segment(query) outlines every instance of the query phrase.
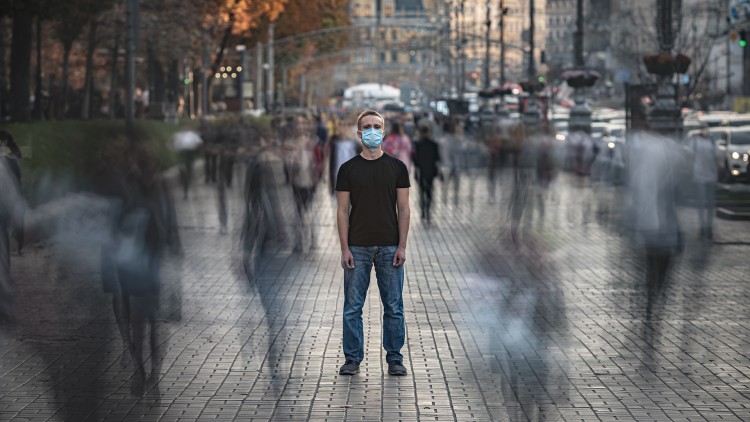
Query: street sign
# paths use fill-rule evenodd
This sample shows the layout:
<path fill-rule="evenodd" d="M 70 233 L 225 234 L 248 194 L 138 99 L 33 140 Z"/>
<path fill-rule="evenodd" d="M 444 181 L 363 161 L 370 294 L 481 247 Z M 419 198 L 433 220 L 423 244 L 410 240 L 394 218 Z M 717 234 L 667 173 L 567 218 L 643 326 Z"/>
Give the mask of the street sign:
<path fill-rule="evenodd" d="M 730 0 L 729 9 L 729 14 L 728 18 L 731 25 L 750 21 L 750 0 Z"/>

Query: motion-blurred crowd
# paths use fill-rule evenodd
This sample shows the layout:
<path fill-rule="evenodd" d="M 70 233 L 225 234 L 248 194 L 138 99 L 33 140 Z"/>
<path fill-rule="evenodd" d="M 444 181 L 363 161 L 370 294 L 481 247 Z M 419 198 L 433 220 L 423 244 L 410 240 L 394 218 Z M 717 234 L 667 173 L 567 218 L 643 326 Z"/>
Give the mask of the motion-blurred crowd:
<path fill-rule="evenodd" d="M 44 240 L 65 232 L 87 237 L 101 247 L 102 289 L 112 294 L 112 307 L 123 343 L 135 370 L 133 394 L 142 394 L 149 380 L 156 381 L 162 366 L 156 328 L 162 260 L 167 252 L 178 256 L 183 252 L 175 209 L 181 203 L 172 199 L 173 191 L 186 200 L 194 200 L 196 182 L 216 186 L 220 233 L 238 233 L 241 240 L 244 272 L 252 284 L 263 269 L 264 256 L 272 245 L 287 245 L 297 254 L 315 249 L 320 225 L 314 214 L 314 203 L 333 204 L 337 172 L 341 165 L 361 151 L 356 128 L 356 114 L 297 114 L 277 116 L 263 124 L 208 119 L 199 126 L 183 125 L 171 144 L 182 160 L 174 179 L 161 169 L 143 146 L 120 140 L 111 142 L 100 154 L 97 175 L 89 182 L 87 191 L 56 205 L 27 206 L 21 191 L 21 152 L 9 132 L 0 132 L 0 306 L 0 321 L 13 321 L 14 311 L 10 265 L 13 234 L 19 255 L 25 243 Z M 561 170 L 599 182 L 626 186 L 630 232 L 644 249 L 648 265 L 648 287 L 656 292 L 649 299 L 657 300 L 671 257 L 681 248 L 681 235 L 676 210 L 679 191 L 686 178 L 694 181 L 695 202 L 700 210 L 702 235 L 711 238 L 716 180 L 716 147 L 702 134 L 683 141 L 643 130 L 631 132 L 624 147 L 607 148 L 583 132 L 570 134 L 564 142 L 541 127 L 527 126 L 501 116 L 475 126 L 463 120 L 431 114 L 387 114 L 383 151 L 403 161 L 416 182 L 421 219 L 426 228 L 435 224 L 435 180 L 441 181 L 442 199 L 458 207 L 468 191 L 469 204 L 474 202 L 474 183 L 480 176 L 487 179 L 489 203 L 497 201 L 496 183 L 503 174 L 512 174 L 511 196 L 505 199 L 514 239 L 534 193 L 553 189 L 556 176 Z M 244 191 L 242 224 L 230 225 L 226 191 L 234 188 Z M 145 332 L 149 332 L 152 361 L 149 377 L 144 366 L 143 349 Z M 70 224 L 83 221 L 92 209 L 104 210 L 95 223 L 73 229 Z M 673 151 L 684 151 L 685 161 L 674 161 Z M 294 210 L 284 210 L 287 196 L 291 196 Z M 328 201 L 314 201 L 315 195 L 327 195 Z"/>

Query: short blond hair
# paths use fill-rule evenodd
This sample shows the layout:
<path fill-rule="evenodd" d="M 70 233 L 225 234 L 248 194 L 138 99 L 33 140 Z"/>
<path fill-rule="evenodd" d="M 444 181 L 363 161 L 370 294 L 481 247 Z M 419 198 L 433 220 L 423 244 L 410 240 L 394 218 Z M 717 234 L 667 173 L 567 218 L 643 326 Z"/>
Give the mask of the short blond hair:
<path fill-rule="evenodd" d="M 376 116 L 380 118 L 384 126 L 385 122 L 383 116 L 377 111 L 369 109 L 364 111 L 358 116 L 357 121 L 357 130 L 361 130 L 361 121 L 364 117 L 369 116 Z"/>

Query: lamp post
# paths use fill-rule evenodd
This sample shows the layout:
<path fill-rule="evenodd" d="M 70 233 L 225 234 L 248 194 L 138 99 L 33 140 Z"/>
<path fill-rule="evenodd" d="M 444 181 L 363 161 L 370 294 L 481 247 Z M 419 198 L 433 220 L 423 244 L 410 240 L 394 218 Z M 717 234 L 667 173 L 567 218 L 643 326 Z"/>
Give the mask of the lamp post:
<path fill-rule="evenodd" d="M 503 87 L 506 81 L 505 72 L 505 15 L 509 12 L 505 5 L 505 0 L 500 0 L 499 28 L 500 32 L 500 63 L 499 86 Z"/>
<path fill-rule="evenodd" d="M 263 94 L 263 71 L 264 67 L 263 60 L 263 47 L 262 43 L 258 41 L 255 49 L 256 53 L 255 66 L 256 70 L 254 91 L 254 106 L 256 110 L 261 110 L 264 105 Z"/>
<path fill-rule="evenodd" d="M 675 100 L 675 88 L 672 82 L 672 72 L 664 72 L 658 75 L 658 81 L 655 105 L 649 116 L 650 129 L 669 135 L 678 135 L 682 128 L 682 124 L 680 116 L 680 110 Z M 673 0 L 657 0 L 657 31 L 659 47 L 659 57 L 671 56 L 675 41 L 675 32 L 673 24 L 673 10 L 674 4 Z"/>
<path fill-rule="evenodd" d="M 136 22 L 138 10 L 138 3 L 133 0 L 127 0 L 126 4 L 127 8 L 127 23 L 126 44 L 125 67 L 126 98 L 125 105 L 125 115 L 127 132 L 132 141 L 133 137 L 135 114 L 135 106 L 134 102 L 135 90 L 135 64 L 134 57 L 136 46 Z"/>
<path fill-rule="evenodd" d="M 275 24 L 271 23 L 268 30 L 268 59 L 267 90 L 266 101 L 267 105 L 266 109 L 270 114 L 274 109 L 274 70 L 274 30 Z"/>
<path fill-rule="evenodd" d="M 464 49 L 465 45 L 465 33 L 463 25 L 464 21 L 464 0 L 459 0 L 459 6 L 455 8 L 456 29 L 457 37 L 456 35 L 457 57 L 458 62 L 457 65 L 457 82 L 458 100 L 464 100 L 465 82 L 465 73 L 466 57 Z"/>
<path fill-rule="evenodd" d="M 485 35 L 485 53 L 483 71 L 483 88 L 487 90 L 490 86 L 490 39 L 491 21 L 491 17 L 490 0 L 486 0 L 486 17 L 485 24 L 486 28 Z"/>
<path fill-rule="evenodd" d="M 528 126 L 534 126 L 540 124 L 540 112 L 536 100 L 537 81 L 534 55 L 535 47 L 534 37 L 535 27 L 535 4 L 534 0 L 529 0 L 529 48 L 527 76 L 528 80 L 529 95 L 523 117 L 523 122 Z"/>
<path fill-rule="evenodd" d="M 584 26 L 584 19 L 583 0 L 577 0 L 576 9 L 576 29 L 574 33 L 574 63 L 576 68 L 583 73 L 582 80 L 571 83 L 571 79 L 567 80 L 569 86 L 578 85 L 574 87 L 575 91 L 574 95 L 575 105 L 571 111 L 569 117 L 569 131 L 579 131 L 591 133 L 591 112 L 585 104 L 585 89 L 590 86 L 595 82 L 595 78 L 589 82 L 587 80 L 587 75 L 584 69 L 585 64 L 583 52 L 584 34 L 583 30 Z"/>
<path fill-rule="evenodd" d="M 240 67 L 238 71 L 238 83 L 239 107 L 240 117 L 241 119 L 245 108 L 244 101 L 245 97 L 244 92 L 244 86 L 248 70 L 247 61 L 247 53 L 245 45 L 237 45 L 236 49 L 240 54 Z"/>

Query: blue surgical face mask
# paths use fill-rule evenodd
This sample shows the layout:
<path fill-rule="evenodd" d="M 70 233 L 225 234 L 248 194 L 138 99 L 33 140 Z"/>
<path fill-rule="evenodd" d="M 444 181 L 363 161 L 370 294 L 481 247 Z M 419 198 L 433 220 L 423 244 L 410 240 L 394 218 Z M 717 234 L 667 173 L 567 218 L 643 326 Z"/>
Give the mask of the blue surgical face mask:
<path fill-rule="evenodd" d="M 371 128 L 366 130 L 362 131 L 362 135 L 361 139 L 363 144 L 369 149 L 375 149 L 379 147 L 382 143 L 383 139 L 383 131 L 373 128 Z"/>

